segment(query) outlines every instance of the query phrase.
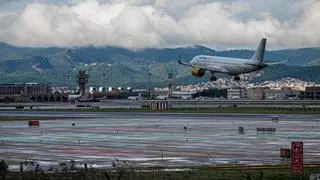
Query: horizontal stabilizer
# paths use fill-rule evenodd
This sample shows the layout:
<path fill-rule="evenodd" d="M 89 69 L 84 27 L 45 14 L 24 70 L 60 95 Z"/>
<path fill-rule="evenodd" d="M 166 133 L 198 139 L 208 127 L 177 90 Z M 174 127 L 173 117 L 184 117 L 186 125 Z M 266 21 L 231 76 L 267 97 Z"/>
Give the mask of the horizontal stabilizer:
<path fill-rule="evenodd" d="M 286 60 L 277 62 L 265 63 L 270 66 L 271 64 L 271 66 L 274 65 L 283 64 L 287 64 L 288 60 L 289 62 L 290 56 L 291 55 L 289 55 Z"/>
<path fill-rule="evenodd" d="M 267 64 L 269 66 L 283 64 L 287 64 L 288 60 L 283 60 L 285 61 L 274 62 L 268 63 L 264 63 Z"/>

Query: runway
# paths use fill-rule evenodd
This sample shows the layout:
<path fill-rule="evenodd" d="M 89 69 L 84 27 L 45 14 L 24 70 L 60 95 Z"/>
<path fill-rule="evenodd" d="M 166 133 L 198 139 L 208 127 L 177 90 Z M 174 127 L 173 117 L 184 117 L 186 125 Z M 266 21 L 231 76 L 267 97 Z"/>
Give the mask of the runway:
<path fill-rule="evenodd" d="M 169 167 L 184 166 L 182 167 L 205 165 L 233 163 L 254 164 L 274 164 L 283 162 L 280 157 L 280 148 L 290 148 L 291 141 L 300 140 L 304 141 L 304 163 L 319 163 L 320 147 L 320 115 L 280 115 L 279 123 L 271 120 L 272 115 L 226 114 L 184 114 L 162 113 L 156 114 L 134 113 L 83 113 L 53 112 L 0 112 L 1 116 L 13 115 L 24 116 L 40 116 L 79 117 L 74 119 L 45 120 L 40 122 L 40 127 L 28 127 L 26 121 L 10 121 L 0 122 L 0 158 L 10 163 L 12 169 L 17 168 L 20 161 L 29 160 L 39 163 L 41 167 L 47 167 L 56 166 L 61 162 L 73 160 L 79 164 L 88 163 L 95 167 L 109 168 L 114 160 L 124 160 L 130 163 L 135 167 Z M 276 127 L 276 133 L 256 133 L 256 127 Z M 238 126 L 244 127 L 244 134 L 238 134 Z"/>
<path fill-rule="evenodd" d="M 238 107 L 277 107 L 281 108 L 284 107 L 288 108 L 301 107 L 320 107 L 320 102 L 312 100 L 170 100 L 173 108 L 197 108 L 220 107 L 232 107 L 235 105 Z M 77 107 L 77 105 L 82 105 L 86 106 L 89 105 L 92 107 L 84 107 L 87 109 L 93 107 L 106 108 L 141 108 L 142 105 L 149 105 L 151 102 L 160 101 L 162 100 L 141 100 L 137 101 L 129 100 L 106 100 L 99 102 L 87 102 L 67 103 L 63 102 L 63 103 L 58 102 L 54 103 L 53 102 L 37 103 L 20 103 L 0 104 L 0 110 L 10 110 L 16 109 L 16 106 L 24 106 L 25 109 L 29 109 L 31 107 L 34 109 L 79 109 L 84 108 L 82 107 Z"/>

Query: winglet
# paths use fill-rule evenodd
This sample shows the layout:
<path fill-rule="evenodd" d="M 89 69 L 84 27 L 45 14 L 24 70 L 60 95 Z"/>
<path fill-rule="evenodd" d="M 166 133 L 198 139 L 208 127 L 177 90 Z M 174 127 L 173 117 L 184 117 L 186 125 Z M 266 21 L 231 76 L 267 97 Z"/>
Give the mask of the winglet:
<path fill-rule="evenodd" d="M 179 55 L 177 59 L 179 59 L 176 61 L 180 64 L 184 65 L 186 64 L 181 61 L 182 59 L 182 55 Z"/>
<path fill-rule="evenodd" d="M 178 62 L 181 63 L 182 55 L 179 55 L 178 58 Z"/>
<path fill-rule="evenodd" d="M 180 58 L 177 62 L 182 65 L 189 66 L 193 66 L 188 63 L 182 62 Z"/>

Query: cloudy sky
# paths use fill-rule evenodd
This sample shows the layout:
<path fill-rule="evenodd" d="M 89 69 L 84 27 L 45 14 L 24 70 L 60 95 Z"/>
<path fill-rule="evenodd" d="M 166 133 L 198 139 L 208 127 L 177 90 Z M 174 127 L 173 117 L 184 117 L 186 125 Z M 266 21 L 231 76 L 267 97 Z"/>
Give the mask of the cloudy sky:
<path fill-rule="evenodd" d="M 93 45 L 98 46 L 110 45 L 136 49 L 148 47 L 167 47 L 201 45 L 206 45 L 212 48 L 219 49 L 248 48 L 255 48 L 260 40 L 266 36 L 268 49 L 278 49 L 320 46 L 320 0 L 186 0 L 0 0 L 0 41 L 18 46 L 39 47 L 47 47 L 51 46 L 68 47 Z"/>

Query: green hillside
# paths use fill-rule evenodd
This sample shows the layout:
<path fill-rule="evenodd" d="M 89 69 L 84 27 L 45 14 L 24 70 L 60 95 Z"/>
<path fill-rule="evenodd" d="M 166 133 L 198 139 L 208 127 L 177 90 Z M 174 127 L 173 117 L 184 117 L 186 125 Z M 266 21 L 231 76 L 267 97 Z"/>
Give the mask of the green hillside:
<path fill-rule="evenodd" d="M 243 50 L 216 51 L 202 46 L 198 46 L 182 48 L 171 48 L 159 49 L 151 48 L 134 51 L 117 47 L 104 47 L 60 48 L 29 48 L 15 47 L 4 43 L 0 43 L 0 83 L 24 83 L 29 82 L 50 83 L 56 85 L 67 85 L 76 86 L 76 75 L 79 70 L 86 70 L 89 75 L 89 85 L 96 86 L 121 86 L 144 87 L 148 86 L 148 73 L 151 73 L 151 84 L 159 86 L 167 86 L 167 81 L 168 73 L 172 72 L 175 84 L 189 84 L 193 83 L 206 82 L 210 77 L 209 72 L 205 77 L 201 78 L 195 77 L 191 75 L 191 71 L 189 67 L 182 66 L 177 63 L 178 56 L 182 56 L 183 61 L 189 61 L 196 55 L 203 54 L 230 57 L 247 58 L 252 56 L 253 51 Z M 319 48 L 304 48 L 302 49 L 295 49 L 272 51 L 266 51 L 265 58 L 265 62 L 284 60 L 290 57 L 287 65 L 281 65 L 269 67 L 263 70 L 264 74 L 252 81 L 259 82 L 267 80 L 273 80 L 285 77 L 293 77 L 305 80 L 320 80 L 317 76 L 319 70 L 320 56 Z"/>
<path fill-rule="evenodd" d="M 320 57 L 318 58 L 317 58 L 311 61 L 304 66 L 320 66 Z"/>

